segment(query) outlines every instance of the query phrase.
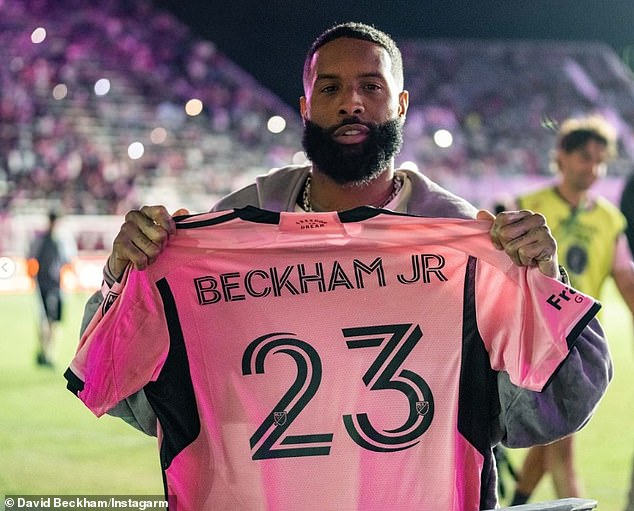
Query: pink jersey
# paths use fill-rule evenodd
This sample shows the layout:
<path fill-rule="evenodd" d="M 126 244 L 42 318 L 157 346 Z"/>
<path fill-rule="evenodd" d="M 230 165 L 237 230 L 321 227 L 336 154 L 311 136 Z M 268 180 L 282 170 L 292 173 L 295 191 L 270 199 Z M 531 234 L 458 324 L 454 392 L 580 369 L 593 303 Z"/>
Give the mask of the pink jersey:
<path fill-rule="evenodd" d="M 159 419 L 161 460 L 168 494 L 176 496 L 177 511 L 232 510 L 392 510 L 474 511 L 481 508 L 483 479 L 492 475 L 489 430 L 496 394 L 496 371 L 507 371 L 514 384 L 539 392 L 556 370 L 581 331 L 600 307 L 595 300 L 541 274 L 537 268 L 516 267 L 504 252 L 493 249 L 487 221 L 423 218 L 363 208 L 341 213 L 276 213 L 250 208 L 192 216 L 178 222 L 178 233 L 157 261 L 145 271 L 130 270 L 89 326 L 66 375 L 71 388 L 98 417 L 129 395 L 143 388 Z"/>

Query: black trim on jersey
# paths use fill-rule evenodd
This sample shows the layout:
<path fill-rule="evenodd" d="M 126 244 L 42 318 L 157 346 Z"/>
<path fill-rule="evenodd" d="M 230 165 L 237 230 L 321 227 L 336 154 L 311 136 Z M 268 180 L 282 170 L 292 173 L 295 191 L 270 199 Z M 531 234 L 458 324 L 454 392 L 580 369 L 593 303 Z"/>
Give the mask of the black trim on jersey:
<path fill-rule="evenodd" d="M 573 348 L 578 338 L 589 323 L 598 312 L 602 306 L 599 302 L 595 302 L 593 305 L 575 326 L 566 338 L 567 345 L 569 350 Z M 558 373 L 561 367 L 570 355 L 570 351 L 553 372 L 544 386 L 542 391 L 546 389 Z"/>
<path fill-rule="evenodd" d="M 267 224 L 279 224 L 280 220 L 280 213 L 278 212 L 267 210 L 252 206 L 246 206 L 242 208 L 237 208 L 234 210 L 238 217 L 243 220 L 253 222 Z"/>
<path fill-rule="evenodd" d="M 175 217 L 176 227 L 178 229 L 191 229 L 220 224 L 239 217 L 235 209 L 234 211 L 229 211 L 224 215 L 205 220 L 186 222 L 183 221 L 197 217 L 208 213 L 203 213 L 192 215 L 187 215 Z"/>
<path fill-rule="evenodd" d="M 592 319 L 598 313 L 602 306 L 599 302 L 595 302 L 591 308 L 587 312 L 575 326 L 566 338 L 567 345 L 570 350 L 573 346 L 581 333 Z"/>
<path fill-rule="evenodd" d="M 176 225 L 176 229 L 188 229 L 197 228 L 220 224 L 238 218 L 245 221 L 266 224 L 272 224 L 277 225 L 280 221 L 280 213 L 251 206 L 246 206 L 242 208 L 238 208 L 229 211 L 225 214 L 211 219 L 195 221 L 187 221 L 191 219 L 204 214 L 186 215 L 175 217 Z M 372 218 L 381 214 L 401 216 L 417 216 L 368 206 L 360 206 L 348 210 L 337 213 L 339 218 L 342 223 L 347 223 L 363 221 Z"/>
<path fill-rule="evenodd" d="M 349 223 L 367 220 L 381 214 L 403 216 L 403 214 L 388 210 L 376 208 L 371 206 L 360 206 L 355 208 L 339 212 L 338 213 L 339 218 L 342 223 Z"/>
<path fill-rule="evenodd" d="M 238 208 L 234 210 L 238 217 L 243 220 L 260 223 L 279 224 L 280 220 L 280 213 L 262 209 L 252 206 L 247 206 L 242 208 Z M 400 215 L 402 214 L 367 206 L 360 206 L 345 211 L 337 212 L 338 217 L 342 223 L 355 222 L 366 220 L 374 217 L 382 213 Z M 303 213 L 309 215 L 312 213 Z"/>
<path fill-rule="evenodd" d="M 178 454 L 197 438 L 201 429 L 200 422 L 183 334 L 173 295 L 166 279 L 164 278 L 155 283 L 161 296 L 169 332 L 170 344 L 168 354 L 162 369 L 156 381 L 146 384 L 144 390 L 148 400 L 156 414 L 163 432 L 163 437 L 160 449 L 161 469 L 166 470 L 170 465 L 174 457 Z"/>
<path fill-rule="evenodd" d="M 469 256 L 465 274 L 463 306 L 462 351 L 459 390 L 458 421 L 458 432 L 483 455 L 484 461 L 481 479 L 480 510 L 490 507 L 492 495 L 486 495 L 486 490 L 496 486 L 488 483 L 495 477 L 495 469 L 491 447 L 491 438 L 490 429 L 491 419 L 500 413 L 497 384 L 497 373 L 492 370 L 487 352 L 477 327 L 475 295 L 475 280 L 477 261 L 473 256 Z"/>
<path fill-rule="evenodd" d="M 67 368 L 63 375 L 67 382 L 66 388 L 78 397 L 78 393 L 84 389 L 84 383 L 78 376 L 74 374 L 70 368 Z"/>

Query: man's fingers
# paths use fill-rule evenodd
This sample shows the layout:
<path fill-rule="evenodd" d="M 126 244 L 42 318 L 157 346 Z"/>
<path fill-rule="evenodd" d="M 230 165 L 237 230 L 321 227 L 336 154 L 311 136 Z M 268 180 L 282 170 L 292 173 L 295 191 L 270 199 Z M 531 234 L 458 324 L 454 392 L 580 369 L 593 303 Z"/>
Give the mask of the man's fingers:
<path fill-rule="evenodd" d="M 558 273 L 557 258 L 557 246 L 543 215 L 527 210 L 507 211 L 499 213 L 495 218 L 491 230 L 491 237 L 496 247 L 504 250 L 516 265 L 525 266 L 533 266 L 537 265 L 544 274 L 555 277 Z"/>
<path fill-rule="evenodd" d="M 163 206 L 144 206 L 139 210 L 130 210 L 125 217 L 125 221 L 115 239 L 113 243 L 113 251 L 108 261 L 108 265 L 113 276 L 119 278 L 123 273 L 127 264 L 132 263 L 136 269 L 144 269 L 156 259 L 166 245 L 169 238 L 176 230 L 174 221 L 171 216 Z"/>
<path fill-rule="evenodd" d="M 478 220 L 491 222 L 491 226 L 490 233 L 493 244 L 498 250 L 502 250 L 504 247 L 497 234 L 495 227 L 495 223 L 496 217 L 492 213 L 487 210 L 480 210 L 477 212 L 476 219 Z"/>
<path fill-rule="evenodd" d="M 165 230 L 168 236 L 175 233 L 175 224 L 173 218 L 163 206 L 143 206 L 138 212 L 143 216 L 135 215 L 135 217 L 139 222 L 139 226 L 159 227 Z M 127 214 L 133 213 L 131 214 L 137 213 L 133 211 Z M 128 220 L 128 216 L 126 214 L 126 220 Z"/>
<path fill-rule="evenodd" d="M 123 236 L 118 236 L 113 243 L 113 252 L 109 262 L 111 271 L 115 277 L 120 277 L 128 263 L 132 263 L 133 266 L 138 269 L 145 269 L 151 261 L 157 257 L 160 252 L 160 248 L 147 239 L 139 238 L 139 242 Z"/>
<path fill-rule="evenodd" d="M 113 243 L 113 252 L 111 257 L 110 268 L 114 276 L 119 277 L 123 272 L 129 261 L 138 269 L 144 269 L 159 255 L 163 247 L 163 242 L 160 235 L 154 236 L 155 241 L 147 237 L 143 230 L 139 229 L 138 225 L 125 222 Z M 165 231 L 160 227 L 155 226 L 152 229 Z"/>
<path fill-rule="evenodd" d="M 519 211 L 507 211 L 499 213 L 495 218 L 493 226 L 493 230 L 502 243 L 514 240 L 522 236 L 527 232 L 533 229 L 541 227 L 546 225 L 545 218 L 541 215 L 528 210 L 523 210 Z"/>

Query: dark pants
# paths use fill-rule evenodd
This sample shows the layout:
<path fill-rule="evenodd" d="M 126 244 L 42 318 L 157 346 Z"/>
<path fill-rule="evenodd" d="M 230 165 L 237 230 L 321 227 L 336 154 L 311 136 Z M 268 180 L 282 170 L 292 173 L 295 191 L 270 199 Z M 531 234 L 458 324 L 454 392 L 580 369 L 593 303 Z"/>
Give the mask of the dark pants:
<path fill-rule="evenodd" d="M 40 285 L 38 286 L 43 306 L 46 316 L 50 322 L 56 322 L 61 320 L 62 310 L 62 302 L 60 286 Z"/>

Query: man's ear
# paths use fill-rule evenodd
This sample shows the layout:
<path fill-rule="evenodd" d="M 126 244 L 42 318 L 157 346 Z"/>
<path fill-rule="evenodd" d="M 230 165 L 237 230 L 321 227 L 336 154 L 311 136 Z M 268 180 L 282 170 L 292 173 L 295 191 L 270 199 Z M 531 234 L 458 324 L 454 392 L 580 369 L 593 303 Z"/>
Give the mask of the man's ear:
<path fill-rule="evenodd" d="M 404 90 L 400 92 L 399 96 L 399 100 L 398 115 L 401 117 L 405 117 L 408 108 L 409 102 L 409 92 L 406 90 Z"/>
<path fill-rule="evenodd" d="M 305 124 L 307 119 L 307 103 L 306 98 L 305 96 L 301 96 L 299 100 L 300 112 L 300 114 L 302 118 L 303 123 Z"/>

